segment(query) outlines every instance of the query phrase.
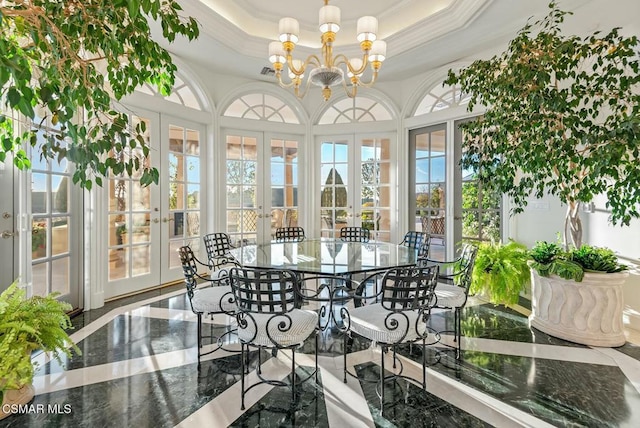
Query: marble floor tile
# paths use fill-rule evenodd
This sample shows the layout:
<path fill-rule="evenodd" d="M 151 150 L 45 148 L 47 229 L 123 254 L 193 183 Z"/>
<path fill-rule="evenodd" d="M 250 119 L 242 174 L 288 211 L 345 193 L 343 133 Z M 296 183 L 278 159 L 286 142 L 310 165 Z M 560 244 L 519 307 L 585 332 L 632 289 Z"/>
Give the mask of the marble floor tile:
<path fill-rule="evenodd" d="M 84 353 L 59 364 L 41 353 L 33 356 L 39 365 L 34 382 L 37 392 L 32 408 L 0 421 L 0 427 L 252 427 L 256 426 L 381 427 L 395 426 L 464 427 L 506 426 L 619 427 L 636 426 L 640 418 L 640 346 L 630 343 L 618 348 L 592 348 L 556 339 L 528 327 L 526 300 L 511 308 L 498 307 L 473 299 L 464 311 L 462 321 L 463 336 L 461 360 L 455 360 L 449 346 L 455 346 L 452 334 L 442 334 L 441 342 L 428 348 L 427 390 L 406 379 L 388 384 L 383 414 L 376 391 L 381 352 L 377 344 L 354 336 L 346 342 L 335 324 L 319 334 L 319 377 L 303 383 L 294 400 L 288 387 L 259 386 L 248 391 L 245 410 L 240 410 L 240 360 L 235 335 L 227 336 L 228 351 L 220 350 L 203 358 L 198 370 L 196 346 L 196 320 L 182 287 L 175 287 L 110 304 L 99 310 L 86 312 L 75 318 L 72 337 Z M 261 358 L 263 369 L 279 380 L 287 376 L 292 354 L 280 351 L 274 356 L 265 352 Z M 413 379 L 421 378 L 422 348 L 403 346 L 399 353 L 406 374 Z M 313 365 L 316 343 L 311 338 L 295 353 L 298 373 Z M 203 329 L 217 335 L 235 329 L 233 317 L 204 318 Z M 452 330 L 453 313 L 435 310 L 430 323 L 435 330 Z M 357 376 L 343 382 L 345 349 L 348 369 Z M 255 369 L 258 354 L 254 351 L 249 359 Z M 253 370 L 247 376 L 250 382 L 257 379 Z M 206 343 L 205 351 L 215 346 Z"/>

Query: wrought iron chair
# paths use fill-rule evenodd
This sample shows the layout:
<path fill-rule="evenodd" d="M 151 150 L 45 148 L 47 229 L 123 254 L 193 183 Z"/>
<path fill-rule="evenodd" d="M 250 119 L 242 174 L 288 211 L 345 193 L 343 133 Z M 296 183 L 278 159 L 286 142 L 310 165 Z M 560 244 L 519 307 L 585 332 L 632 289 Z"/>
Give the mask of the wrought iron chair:
<path fill-rule="evenodd" d="M 317 382 L 318 364 L 318 315 L 315 311 L 297 309 L 296 305 L 300 300 L 298 280 L 294 272 L 287 270 L 278 270 L 254 268 L 231 268 L 230 273 L 230 284 L 238 306 L 237 314 L 238 336 L 241 344 L 242 360 L 241 399 L 241 409 L 245 409 L 245 393 L 259 384 L 265 383 L 275 386 L 291 386 L 293 402 L 296 398 L 296 386 L 314 376 Z M 287 381 L 262 378 L 261 369 L 261 353 L 263 349 L 279 350 L 284 349 L 292 350 L 291 372 Z M 296 380 L 295 349 L 301 346 L 312 334 L 315 334 L 315 370 L 302 379 Z M 257 374 L 260 380 L 249 386 L 245 387 L 245 364 L 250 347 L 259 348 Z"/>
<path fill-rule="evenodd" d="M 441 270 L 438 283 L 435 290 L 437 298 L 437 308 L 451 309 L 454 313 L 454 342 L 456 342 L 456 359 L 460 359 L 461 353 L 461 314 L 463 309 L 466 304 L 471 283 L 471 277 L 477 251 L 477 247 L 471 244 L 464 244 L 459 257 L 452 261 L 441 261 L 429 259 L 423 259 L 419 261 L 419 265 L 426 266 L 431 266 L 435 265 L 440 266 Z M 444 333 L 449 331 L 442 331 L 439 333 Z"/>
<path fill-rule="evenodd" d="M 215 282 L 210 279 L 203 276 L 198 273 L 198 266 L 208 267 L 208 265 L 198 260 L 189 246 L 182 246 L 178 250 L 183 270 L 187 292 L 191 308 L 197 317 L 197 333 L 198 367 L 200 367 L 201 356 L 209 355 L 222 347 L 222 336 L 216 337 L 212 335 L 206 336 L 202 336 L 202 318 L 203 314 L 221 314 L 234 315 L 236 308 L 235 300 L 230 286 L 226 284 L 228 277 L 219 277 Z M 201 352 L 203 345 L 203 338 L 211 338 L 217 345 L 213 350 L 206 352 Z M 206 283 L 210 283 L 213 286 L 201 288 L 197 288 L 199 280 Z"/>
<path fill-rule="evenodd" d="M 426 346 L 438 343 L 439 335 L 431 330 L 427 324 L 430 317 L 430 313 L 436 302 L 435 289 L 439 270 L 439 266 L 428 266 L 422 267 L 414 266 L 393 268 L 382 274 L 382 287 L 374 296 L 366 296 L 365 293 L 354 296 L 356 307 L 348 311 L 345 322 L 348 334 L 357 334 L 381 346 L 382 350 L 379 384 L 380 411 L 383 411 L 385 387 L 385 381 L 400 377 L 416 382 L 415 379 L 402 375 L 402 361 L 396 357 L 396 349 L 399 344 L 418 343 L 422 346 L 422 365 L 423 369 L 421 387 L 426 390 Z M 389 375 L 385 375 L 385 355 L 390 347 L 393 353 L 393 368 L 400 364 L 400 372 Z M 353 375 L 347 371 L 346 351 L 344 355 L 344 383 L 348 374 Z M 344 346 L 346 350 L 348 337 L 344 334 Z"/>
<path fill-rule="evenodd" d="M 419 260 L 428 258 L 429 254 L 430 244 L 430 237 L 426 233 L 414 231 L 408 231 L 400 244 L 408 247 L 417 249 L 418 253 L 417 258 Z"/>
<path fill-rule="evenodd" d="M 241 266 L 235 258 L 230 252 L 231 248 L 233 248 L 228 234 L 220 232 L 204 235 L 203 238 L 208 260 L 208 265 L 210 269 L 210 276 L 212 281 L 217 281 L 228 276 L 228 268 L 232 266 Z"/>
<path fill-rule="evenodd" d="M 275 242 L 300 242 L 304 241 L 305 237 L 305 232 L 303 228 L 298 226 L 293 227 L 285 227 L 277 228 L 275 234 Z"/>
<path fill-rule="evenodd" d="M 363 242 L 365 243 L 370 241 L 370 233 L 369 229 L 364 228 L 360 227 L 347 226 L 340 229 L 340 239 L 347 242 Z"/>

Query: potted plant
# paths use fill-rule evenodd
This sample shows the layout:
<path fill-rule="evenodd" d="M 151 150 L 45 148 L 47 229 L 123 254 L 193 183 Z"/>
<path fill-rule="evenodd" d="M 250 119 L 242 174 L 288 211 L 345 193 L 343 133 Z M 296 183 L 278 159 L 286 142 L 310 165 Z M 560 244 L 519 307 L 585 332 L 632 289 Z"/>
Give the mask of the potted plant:
<path fill-rule="evenodd" d="M 530 273 L 528 264 L 529 254 L 526 246 L 511 240 L 505 244 L 498 242 L 484 242 L 479 245 L 472 275 L 472 281 L 469 293 L 476 294 L 482 294 L 488 298 L 491 303 L 507 305 L 518 303 L 520 294 L 529 280 Z"/>
<path fill-rule="evenodd" d="M 71 340 L 66 331 L 72 327 L 66 311 L 71 309 L 71 305 L 56 300 L 57 292 L 44 297 L 36 296 L 25 299 L 25 292 L 14 283 L 0 295 L 0 401 L 3 405 L 0 409 L 0 420 L 8 415 L 5 404 L 26 404 L 34 397 L 34 391 L 31 385 L 35 369 L 31 359 L 31 353 L 37 349 L 52 353 L 55 359 L 61 362 L 61 354 L 70 357 L 74 351 L 80 355 L 80 350 Z"/>
<path fill-rule="evenodd" d="M 566 252 L 558 243 L 536 242 L 530 253 L 532 258 L 531 269 L 533 288 L 532 309 L 530 325 L 548 334 L 574 342 L 594 346 L 622 346 L 626 341 L 623 328 L 623 311 L 624 307 L 622 286 L 628 275 L 627 266 L 620 264 L 613 250 L 583 244 L 580 248 L 573 248 Z"/>
<path fill-rule="evenodd" d="M 481 117 L 459 125 L 464 133 L 462 167 L 476 171 L 486 190 L 509 196 L 512 203 L 512 213 L 522 212 L 531 196 L 539 198 L 547 194 L 557 196 L 567 207 L 563 240 L 566 250 L 571 243 L 578 249 L 582 243 L 581 204 L 590 202 L 594 195 L 605 194 L 613 223 L 628 225 L 631 219 L 639 217 L 640 193 L 628 190 L 640 187 L 640 174 L 637 165 L 637 154 L 640 147 L 640 71 L 639 44 L 637 36 L 623 37 L 616 28 L 605 34 L 597 32 L 584 37 L 562 35 L 561 26 L 568 12 L 560 11 L 552 1 L 549 14 L 541 20 L 527 24 L 509 44 L 506 51 L 488 60 L 478 60 L 458 72 L 450 71 L 445 83 L 460 86 L 461 91 L 470 95 L 469 112 L 477 105 L 487 106 Z"/>

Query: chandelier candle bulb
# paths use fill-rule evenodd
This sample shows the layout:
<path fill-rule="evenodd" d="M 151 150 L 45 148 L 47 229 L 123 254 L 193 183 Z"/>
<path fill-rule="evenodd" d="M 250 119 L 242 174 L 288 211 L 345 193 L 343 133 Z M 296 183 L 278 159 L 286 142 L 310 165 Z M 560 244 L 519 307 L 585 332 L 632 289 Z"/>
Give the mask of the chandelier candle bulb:
<path fill-rule="evenodd" d="M 376 40 L 376 36 L 378 29 L 378 22 L 376 18 L 371 16 L 364 16 L 359 18 L 357 22 L 357 39 L 360 43 L 367 41 L 372 42 Z"/>
<path fill-rule="evenodd" d="M 386 42 L 379 40 L 373 42 L 369 56 L 369 60 L 373 63 L 374 62 L 384 62 L 386 55 Z"/>
<path fill-rule="evenodd" d="M 290 42 L 294 44 L 298 42 L 299 30 L 299 24 L 297 20 L 293 18 L 289 17 L 284 17 L 279 22 L 279 34 L 280 32 L 279 40 L 284 43 L 285 42 Z"/>
<path fill-rule="evenodd" d="M 269 43 L 269 61 L 272 63 L 278 63 L 283 64 L 286 60 L 286 56 L 284 51 L 282 47 L 282 43 L 278 41 L 274 41 Z"/>
<path fill-rule="evenodd" d="M 319 12 L 319 28 L 322 33 L 332 32 L 337 33 L 340 28 L 340 23 L 341 13 L 339 8 L 335 6 L 328 5 L 328 0 Z"/>

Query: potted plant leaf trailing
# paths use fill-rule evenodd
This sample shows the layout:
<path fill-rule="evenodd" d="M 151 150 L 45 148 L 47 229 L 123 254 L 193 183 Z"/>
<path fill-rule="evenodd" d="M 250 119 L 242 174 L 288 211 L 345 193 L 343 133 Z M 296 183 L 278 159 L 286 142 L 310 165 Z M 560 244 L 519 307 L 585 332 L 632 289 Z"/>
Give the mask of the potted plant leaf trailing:
<path fill-rule="evenodd" d="M 509 44 L 506 51 L 488 60 L 479 60 L 459 71 L 450 71 L 445 83 L 460 86 L 461 90 L 470 95 L 469 110 L 480 104 L 487 107 L 482 117 L 460 125 L 464 133 L 462 166 L 466 169 L 474 169 L 487 190 L 506 194 L 510 199 L 513 213 L 522 212 L 529 198 L 554 195 L 567 206 L 563 236 L 564 250 L 582 247 L 582 226 L 579 214 L 581 204 L 590 202 L 595 195 L 604 194 L 613 224 L 628 225 L 631 219 L 640 217 L 640 191 L 640 169 L 637 162 L 640 151 L 640 47 L 637 36 L 624 37 L 617 27 L 606 33 L 596 32 L 586 36 L 562 35 L 561 26 L 568 12 L 562 11 L 552 1 L 549 13 L 542 19 L 526 25 Z M 563 295 L 545 296 L 539 288 L 532 270 L 532 324 L 536 325 L 540 297 L 546 302 L 562 303 Z M 550 314 L 560 325 L 574 315 L 557 313 L 557 307 Z M 583 307 L 573 302 L 563 302 L 564 306 L 578 305 L 573 309 L 581 313 L 594 310 L 593 306 Z M 572 325 L 567 328 L 584 329 L 585 325 Z M 620 313 L 605 315 L 617 319 Z"/>
<path fill-rule="evenodd" d="M 25 299 L 25 292 L 14 283 L 0 295 L 0 404 L 0 420 L 10 415 L 5 404 L 26 404 L 34 397 L 32 382 L 35 369 L 31 359 L 32 352 L 36 350 L 51 352 L 55 359 L 61 362 L 61 355 L 71 357 L 73 351 L 80 355 L 80 350 L 71 340 L 66 331 L 72 327 L 66 311 L 71 309 L 70 305 L 56 299 L 57 294 L 53 293 L 45 297 L 37 296 Z"/>
<path fill-rule="evenodd" d="M 483 295 L 488 298 L 490 302 L 495 304 L 510 305 L 518 303 L 519 297 L 525 286 L 529 281 L 529 268 L 528 264 L 529 254 L 526 246 L 511 240 L 505 244 L 498 242 L 484 242 L 479 244 L 472 274 L 472 281 L 469 293 Z"/>

